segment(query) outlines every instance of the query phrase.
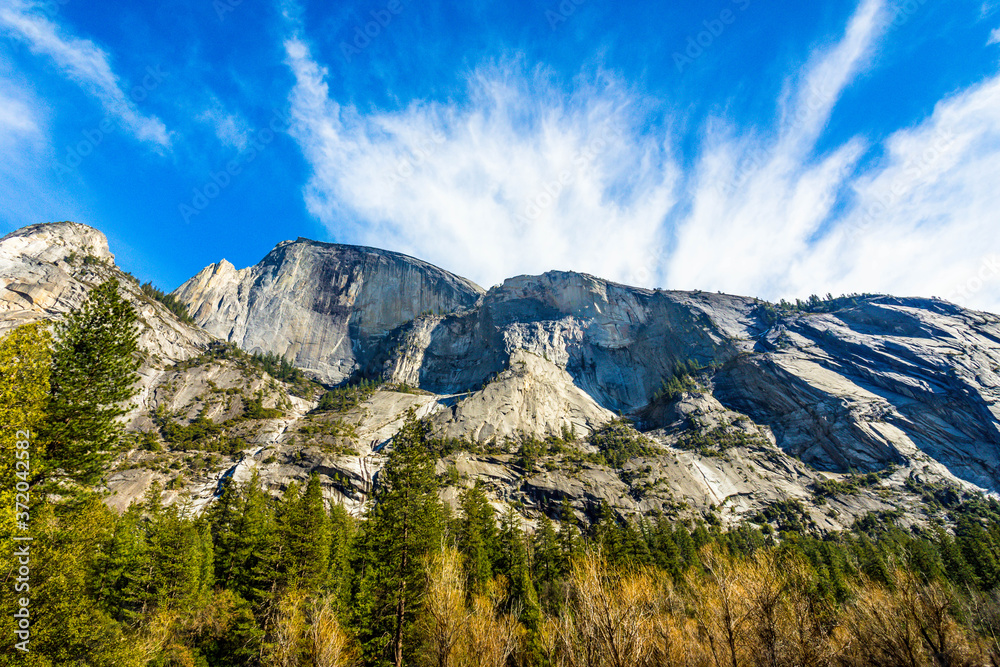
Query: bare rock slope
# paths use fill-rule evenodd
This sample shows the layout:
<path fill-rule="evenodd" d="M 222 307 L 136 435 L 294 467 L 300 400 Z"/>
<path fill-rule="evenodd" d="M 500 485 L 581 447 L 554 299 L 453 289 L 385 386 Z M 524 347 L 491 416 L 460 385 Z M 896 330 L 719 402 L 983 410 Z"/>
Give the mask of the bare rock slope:
<path fill-rule="evenodd" d="M 555 512 L 564 498 L 585 518 L 605 503 L 624 516 L 652 513 L 716 515 L 724 522 L 775 520 L 784 513 L 823 530 L 843 527 L 868 512 L 908 509 L 907 522 L 930 519 L 934 510 L 921 506 L 921 490 L 947 485 L 963 493 L 1000 491 L 1000 318 L 937 300 L 868 296 L 812 309 L 780 309 L 756 299 L 718 294 L 640 289 L 568 271 L 515 277 L 486 292 L 464 279 L 399 253 L 306 241 L 282 242 L 256 266 L 238 270 L 225 260 L 206 268 L 175 291 L 201 326 L 185 325 L 116 267 L 101 232 L 72 222 L 20 229 L 0 240 L 0 332 L 27 321 L 55 319 L 80 303 L 92 285 L 113 276 L 141 314 L 144 360 L 137 404 L 130 418 L 137 444 L 110 472 L 111 504 L 123 508 L 157 481 L 167 485 L 167 499 L 204 505 L 215 496 L 221 479 L 258 477 L 274 493 L 317 472 L 330 499 L 358 511 L 366 504 L 396 432 L 410 409 L 429 420 L 440 447 L 438 466 L 448 500 L 477 479 L 486 482 L 495 503 L 519 506 L 527 519 Z M 248 351 L 275 352 L 327 385 L 281 382 L 228 342 Z M 384 383 L 358 401 L 333 410 L 316 410 L 319 397 L 328 387 L 362 378 Z"/>
<path fill-rule="evenodd" d="M 388 332 L 422 314 L 450 312 L 473 305 L 482 291 L 477 285 L 418 260 L 401 254 L 369 248 L 320 243 L 301 239 L 281 243 L 257 265 L 239 270 L 225 260 L 207 267 L 176 290 L 175 295 L 187 304 L 197 323 L 218 337 L 235 343 L 245 350 L 276 352 L 330 384 L 342 381 L 367 360 L 368 351 Z"/>

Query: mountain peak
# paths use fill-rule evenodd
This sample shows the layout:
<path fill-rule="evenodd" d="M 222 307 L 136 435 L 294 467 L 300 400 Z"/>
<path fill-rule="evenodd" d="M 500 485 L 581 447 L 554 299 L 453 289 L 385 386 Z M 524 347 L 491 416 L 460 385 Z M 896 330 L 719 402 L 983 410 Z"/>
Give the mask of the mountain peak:
<path fill-rule="evenodd" d="M 35 224 L 18 229 L 0 239 L 0 252 L 10 257 L 25 256 L 43 261 L 54 262 L 61 260 L 72 254 L 91 256 L 111 263 L 115 262 L 115 257 L 110 251 L 106 236 L 98 230 L 84 224 L 68 221 Z"/>

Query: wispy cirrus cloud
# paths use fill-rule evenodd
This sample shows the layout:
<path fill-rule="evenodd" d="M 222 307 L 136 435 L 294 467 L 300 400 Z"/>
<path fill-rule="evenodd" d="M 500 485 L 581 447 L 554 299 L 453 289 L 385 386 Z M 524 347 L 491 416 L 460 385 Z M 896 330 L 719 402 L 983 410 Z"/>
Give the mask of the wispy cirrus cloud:
<path fill-rule="evenodd" d="M 15 137 L 31 136 L 39 134 L 39 125 L 35 114 L 29 105 L 10 91 L 5 90 L 4 82 L 0 82 L 0 142 Z"/>
<path fill-rule="evenodd" d="M 994 229 L 1000 204 L 995 165 L 1000 152 L 1000 77 L 990 78 L 940 101 L 929 116 L 882 139 L 855 135 L 832 146 L 822 138 L 843 94 L 869 66 L 870 56 L 885 36 L 887 10 L 883 0 L 861 0 L 840 36 L 820 46 L 786 82 L 770 126 L 746 126 L 718 116 L 705 121 L 693 153 L 680 160 L 680 140 L 670 128 L 690 124 L 691 118 L 675 117 L 653 122 L 639 114 L 636 94 L 606 72 L 577 83 L 568 96 L 541 71 L 508 64 L 481 67 L 471 75 L 466 100 L 444 104 L 416 102 L 396 112 L 363 112 L 330 98 L 326 72 L 296 28 L 286 42 L 286 61 L 296 80 L 290 96 L 292 131 L 314 173 L 303 191 L 308 209 L 340 240 L 395 247 L 435 262 L 487 285 L 512 274 L 566 267 L 630 283 L 728 291 L 774 299 L 829 292 L 874 291 L 947 297 L 969 306 L 1000 311 L 1000 280 L 971 282 L 990 252 L 1000 252 Z"/>
<path fill-rule="evenodd" d="M 164 147 L 169 145 L 170 139 L 165 126 L 159 118 L 141 112 L 112 69 L 109 54 L 90 40 L 74 36 L 39 11 L 33 11 L 35 6 L 22 0 L 7 0 L 0 9 L 0 30 L 27 44 L 33 53 L 48 56 L 59 68 L 62 74 L 101 103 L 107 113 L 116 118 L 140 140 Z"/>
<path fill-rule="evenodd" d="M 249 124 L 239 113 L 228 111 L 220 100 L 213 96 L 209 105 L 196 116 L 198 120 L 210 126 L 213 130 L 218 140 L 225 146 L 241 150 L 246 149 L 250 141 L 251 129 Z"/>
<path fill-rule="evenodd" d="M 814 154 L 817 141 L 845 87 L 861 67 L 878 34 L 883 3 L 879 0 L 864 0 L 854 15 L 839 42 L 818 50 L 801 72 L 787 83 L 777 126 L 769 132 L 746 133 L 722 120 L 713 120 L 705 133 L 700 155 L 686 187 L 691 196 L 691 212 L 674 219 L 677 243 L 668 261 L 667 285 L 690 288 L 715 289 L 772 296 L 797 291 L 797 279 L 789 273 L 790 264 L 809 250 L 811 241 L 828 217 L 866 146 L 862 139 L 853 140 L 823 155 Z"/>
<path fill-rule="evenodd" d="M 519 64 L 510 62 L 479 68 L 470 79 L 466 105 L 415 104 L 397 113 L 365 114 L 329 99 L 325 69 L 312 58 L 308 45 L 297 37 L 286 41 L 287 61 L 297 79 L 291 97 L 292 131 L 315 171 L 304 191 L 308 208 L 340 239 L 402 249 L 488 284 L 512 274 L 569 268 L 621 279 L 632 274 L 632 257 L 662 240 L 662 220 L 673 205 L 678 172 L 664 145 L 635 134 L 632 98 L 611 78 L 599 75 L 566 99 L 542 69 L 526 73 Z"/>

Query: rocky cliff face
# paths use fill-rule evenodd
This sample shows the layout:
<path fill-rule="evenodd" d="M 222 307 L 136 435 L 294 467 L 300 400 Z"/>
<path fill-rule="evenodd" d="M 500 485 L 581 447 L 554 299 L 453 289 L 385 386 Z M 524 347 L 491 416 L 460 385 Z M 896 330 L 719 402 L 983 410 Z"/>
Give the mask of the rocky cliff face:
<path fill-rule="evenodd" d="M 186 304 L 198 324 L 214 335 L 239 345 L 244 350 L 276 352 L 330 384 L 347 379 L 360 365 L 364 365 L 382 337 L 404 323 L 426 313 L 448 313 L 474 305 L 482 291 L 477 285 L 418 260 L 396 253 L 369 248 L 320 243 L 301 239 L 281 243 L 256 266 L 238 270 L 225 260 L 208 267 L 177 289 L 175 295 Z"/>
<path fill-rule="evenodd" d="M 55 317 L 78 304 L 92 285 L 114 275 L 142 315 L 143 377 L 131 425 L 143 443 L 121 460 L 109 481 L 113 504 L 124 507 L 156 479 L 171 486 L 168 497 L 210 502 L 222 477 L 248 478 L 253 471 L 274 491 L 319 472 L 329 500 L 363 508 L 396 431 L 410 408 L 431 422 L 435 436 L 450 444 L 438 465 L 450 499 L 474 480 L 484 480 L 496 502 L 521 506 L 527 519 L 554 512 L 563 497 L 585 518 L 604 502 L 621 513 L 715 514 L 731 523 L 792 507 L 817 528 L 842 528 L 867 512 L 907 507 L 909 523 L 934 517 L 920 502 L 921 490 L 949 486 L 961 493 L 1000 490 L 1000 318 L 935 300 L 868 297 L 826 308 L 829 312 L 781 312 L 756 299 L 717 294 L 636 289 L 582 274 L 559 272 L 512 278 L 485 293 L 472 283 L 415 259 L 374 249 L 298 241 L 279 244 L 259 265 L 239 270 L 224 261 L 206 268 L 176 291 L 203 328 L 186 326 L 115 268 L 103 234 L 78 224 L 31 226 L 0 239 L 0 331 L 30 320 Z M 277 352 L 329 385 L 362 375 L 385 383 L 361 403 L 333 413 L 314 410 L 323 388 L 287 386 L 223 345 L 228 340 L 248 351 Z M 607 428 L 643 444 L 623 453 L 608 449 Z M 621 413 L 644 433 L 627 426 L 609 426 Z"/>
<path fill-rule="evenodd" d="M 406 326 L 387 346 L 374 371 L 391 380 L 404 381 L 441 393 L 463 392 L 510 363 L 523 350 L 548 359 L 569 375 L 573 384 L 604 409 L 635 415 L 644 409 L 680 362 L 690 360 L 711 370 L 701 374 L 710 391 L 726 406 L 771 429 L 780 448 L 825 471 L 878 471 L 889 465 L 917 465 L 940 470 L 984 488 L 1000 490 L 1000 317 L 965 310 L 939 300 L 874 297 L 831 313 L 802 313 L 774 316 L 757 300 L 716 294 L 651 291 L 618 285 L 580 274 L 550 273 L 542 276 L 514 278 L 487 293 L 475 310 L 443 318 L 424 318 Z"/>
<path fill-rule="evenodd" d="M 545 436 L 568 424 L 589 433 L 616 412 L 641 416 L 647 428 L 663 427 L 652 399 L 684 361 L 706 368 L 697 375 L 703 390 L 721 407 L 765 429 L 782 452 L 829 472 L 903 470 L 924 472 L 991 490 L 1000 490 L 1000 344 L 1000 319 L 935 300 L 869 297 L 830 313 L 776 312 L 756 299 L 698 292 L 653 291 L 615 284 L 591 276 L 562 272 L 512 278 L 484 294 L 444 272 L 380 252 L 301 242 L 280 245 L 262 264 L 240 273 L 218 265 L 205 270 L 177 292 L 211 329 L 250 348 L 259 345 L 301 361 L 327 355 L 322 379 L 338 379 L 353 370 L 454 398 L 435 420 L 442 433 L 481 441 L 525 431 Z M 240 308 L 200 286 L 208 273 L 226 273 L 226 294 L 248 294 Z M 455 313 L 422 314 L 407 286 L 418 281 L 423 305 L 435 289 L 437 302 Z M 250 307 L 255 291 L 268 308 Z M 346 341 L 341 348 L 316 343 L 320 340 Z M 369 268 L 384 261 L 394 268 L 381 271 Z M 315 307 L 336 301 L 344 310 Z M 347 295 L 363 292 L 372 298 L 352 300 Z"/>

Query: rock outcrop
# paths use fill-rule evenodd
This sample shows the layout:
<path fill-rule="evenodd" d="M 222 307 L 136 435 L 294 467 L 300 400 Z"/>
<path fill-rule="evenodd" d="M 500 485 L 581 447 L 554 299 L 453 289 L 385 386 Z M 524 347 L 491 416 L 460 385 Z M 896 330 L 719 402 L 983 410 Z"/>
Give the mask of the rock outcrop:
<path fill-rule="evenodd" d="M 118 279 L 123 294 L 137 310 L 141 321 L 140 346 L 149 357 L 165 362 L 181 361 L 196 355 L 213 337 L 200 328 L 182 323 L 163 305 L 143 294 L 137 280 L 116 268 L 105 236 L 96 229 L 75 222 L 59 222 L 33 225 L 15 231 L 0 239 L 0 333 L 18 325 L 34 321 L 56 319 L 81 304 L 92 287 L 110 278 Z"/>
<path fill-rule="evenodd" d="M 406 255 L 376 249 L 315 242 L 301 239 L 281 243 L 257 265 L 238 270 L 225 259 L 206 268 L 176 290 L 175 295 L 187 305 L 196 322 L 208 331 L 249 351 L 276 352 L 329 384 L 343 381 L 364 363 L 381 338 L 397 327 L 425 313 L 447 313 L 473 306 L 483 291 L 476 284 Z"/>

